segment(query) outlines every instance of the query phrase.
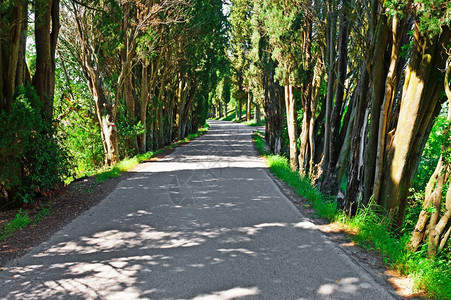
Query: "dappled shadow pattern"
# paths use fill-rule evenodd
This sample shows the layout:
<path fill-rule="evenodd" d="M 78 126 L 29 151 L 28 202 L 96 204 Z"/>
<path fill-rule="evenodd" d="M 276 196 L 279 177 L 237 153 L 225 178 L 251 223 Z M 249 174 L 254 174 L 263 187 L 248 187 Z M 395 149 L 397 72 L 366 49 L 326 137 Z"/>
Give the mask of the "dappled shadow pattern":
<path fill-rule="evenodd" d="M 56 298 L 177 299 L 387 299 L 391 296 L 379 287 L 371 278 L 319 233 L 317 227 L 301 215 L 287 200 L 267 175 L 263 162 L 257 159 L 251 142 L 249 128 L 242 126 L 224 126 L 218 122 L 206 136 L 178 149 L 169 156 L 157 162 L 142 165 L 135 170 L 135 175 L 122 182 L 114 192 L 97 206 L 75 220 L 46 243 L 35 249 L 25 257 L 7 266 L 0 274 L 1 285 L 0 298 Z"/>

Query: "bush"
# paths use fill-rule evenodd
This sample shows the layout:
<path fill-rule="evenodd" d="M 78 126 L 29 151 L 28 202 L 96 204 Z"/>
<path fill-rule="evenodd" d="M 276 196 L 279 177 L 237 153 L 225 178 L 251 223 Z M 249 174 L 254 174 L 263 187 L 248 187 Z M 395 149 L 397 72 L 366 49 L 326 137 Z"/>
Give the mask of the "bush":
<path fill-rule="evenodd" d="M 69 167 L 66 152 L 60 147 L 59 140 L 55 133 L 54 127 L 51 121 L 44 119 L 41 114 L 41 102 L 34 89 L 30 86 L 18 88 L 14 102 L 9 113 L 0 111 L 0 162 L 0 186 L 4 198 L 0 200 L 0 209 L 9 206 L 30 202 L 36 193 L 43 194 L 55 188 L 68 174 Z"/>

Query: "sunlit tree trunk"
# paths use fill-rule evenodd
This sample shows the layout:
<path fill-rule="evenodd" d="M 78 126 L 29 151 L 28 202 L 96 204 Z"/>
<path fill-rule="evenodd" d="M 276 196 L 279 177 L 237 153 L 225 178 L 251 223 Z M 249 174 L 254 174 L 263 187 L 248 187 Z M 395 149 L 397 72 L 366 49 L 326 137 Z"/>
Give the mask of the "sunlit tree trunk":
<path fill-rule="evenodd" d="M 439 100 L 443 92 L 443 83 L 435 73 L 445 65 L 446 57 L 443 45 L 451 39 L 451 30 L 446 26 L 440 36 L 432 38 L 422 35 L 416 23 L 415 25 L 413 47 L 411 60 L 406 70 L 406 75 L 400 109 L 398 122 L 394 132 L 387 137 L 385 166 L 380 195 L 376 200 L 388 211 L 394 220 L 396 226 L 400 227 L 403 221 L 410 187 L 425 144 L 435 118 L 439 113 L 441 105 Z"/>
<path fill-rule="evenodd" d="M 252 105 L 252 93 L 250 91 L 247 93 L 247 97 L 246 114 L 246 121 L 251 121 Z"/>
<path fill-rule="evenodd" d="M 396 72 L 398 64 L 398 59 L 401 45 L 402 29 L 399 23 L 397 15 L 395 15 L 392 20 L 392 49 L 390 59 L 390 64 L 385 82 L 385 93 L 383 97 L 379 119 L 378 139 L 376 157 L 376 161 L 373 192 L 375 199 L 379 198 L 381 183 L 383 176 L 383 167 L 385 152 L 385 145 L 387 142 L 388 131 L 392 120 L 392 112 L 393 108 L 397 83 Z"/>
<path fill-rule="evenodd" d="M 291 84 L 287 84 L 284 89 L 285 105 L 286 109 L 287 123 L 289 140 L 290 160 L 290 166 L 292 170 L 297 170 L 298 166 L 298 160 L 297 137 L 297 115 L 295 99 L 293 92 L 293 87 Z"/>
<path fill-rule="evenodd" d="M 369 74 L 370 78 L 370 88 L 371 104 L 370 113 L 371 119 L 368 136 L 367 146 L 365 150 L 364 186 L 364 189 L 362 203 L 366 205 L 373 194 L 373 190 L 375 175 L 379 125 L 379 119 L 384 92 L 386 73 L 384 69 L 384 64 L 380 63 L 385 58 L 388 40 L 388 29 L 387 18 L 385 14 L 379 15 L 379 17 L 374 38 L 374 50 L 371 57 L 370 65 L 372 66 Z"/>
<path fill-rule="evenodd" d="M 117 106 L 111 98 L 111 94 L 107 93 L 104 88 L 100 73 L 98 53 L 94 52 L 96 40 L 96 33 L 90 32 L 88 24 L 82 22 L 88 20 L 80 18 L 81 12 L 75 4 L 72 5 L 74 10 L 81 50 L 80 58 L 82 63 L 81 67 L 88 84 L 88 87 L 93 97 L 95 105 L 96 116 L 99 123 L 104 151 L 105 165 L 110 167 L 118 162 L 118 146 L 116 122 L 116 118 Z"/>
<path fill-rule="evenodd" d="M 256 103 L 255 105 L 254 118 L 255 121 L 258 125 L 261 121 L 261 116 L 260 107 L 260 103 Z"/>

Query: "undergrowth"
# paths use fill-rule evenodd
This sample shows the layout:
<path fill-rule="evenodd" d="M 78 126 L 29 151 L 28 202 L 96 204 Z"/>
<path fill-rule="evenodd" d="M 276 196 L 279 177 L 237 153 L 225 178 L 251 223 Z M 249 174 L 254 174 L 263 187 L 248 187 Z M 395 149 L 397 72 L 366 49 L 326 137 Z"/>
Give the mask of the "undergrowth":
<path fill-rule="evenodd" d="M 307 178 L 301 178 L 298 172 L 292 171 L 287 158 L 270 154 L 265 141 L 261 133 L 257 132 L 254 136 L 254 140 L 257 150 L 265 157 L 270 170 L 275 176 L 288 184 L 300 196 L 308 201 L 316 211 L 317 217 L 326 218 L 332 222 L 336 222 L 347 228 L 354 242 L 364 248 L 370 250 L 374 250 L 380 253 L 387 267 L 397 270 L 403 274 L 411 276 L 414 280 L 415 288 L 425 292 L 427 297 L 437 299 L 450 299 L 451 291 L 451 262 L 447 253 L 442 253 L 431 259 L 427 257 L 427 247 L 415 252 L 409 251 L 407 245 L 411 235 L 410 231 L 400 236 L 393 232 L 388 218 L 377 213 L 374 209 L 374 204 L 364 208 L 360 208 L 355 217 L 350 217 L 338 210 L 334 199 L 328 199 L 312 186 Z"/>
<path fill-rule="evenodd" d="M 32 218 L 28 215 L 28 211 L 24 211 L 20 208 L 14 219 L 5 224 L 2 231 L 0 235 L 0 240 L 4 240 L 15 233 L 15 232 L 20 230 L 26 227 L 31 224 L 36 224 L 42 221 L 44 217 L 50 214 L 50 205 L 44 205 L 38 212 L 35 217 Z"/>

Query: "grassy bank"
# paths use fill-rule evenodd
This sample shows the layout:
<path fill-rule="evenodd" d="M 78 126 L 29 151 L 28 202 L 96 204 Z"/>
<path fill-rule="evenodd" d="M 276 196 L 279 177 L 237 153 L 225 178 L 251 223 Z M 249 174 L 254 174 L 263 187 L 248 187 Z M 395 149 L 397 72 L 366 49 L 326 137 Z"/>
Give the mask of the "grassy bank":
<path fill-rule="evenodd" d="M 261 133 L 256 133 L 253 138 L 257 149 L 265 158 L 270 170 L 275 176 L 288 184 L 298 195 L 307 200 L 316 211 L 316 215 L 321 218 L 327 218 L 331 223 L 336 223 L 346 230 L 355 243 L 367 249 L 373 249 L 379 252 L 388 268 L 396 270 L 413 278 L 415 283 L 415 289 L 424 291 L 427 297 L 437 299 L 450 299 L 451 291 L 451 262 L 446 254 L 430 259 L 426 257 L 427 248 L 417 252 L 410 252 L 406 246 L 410 237 L 410 232 L 400 236 L 391 232 L 388 220 L 384 217 L 375 213 L 374 209 L 368 208 L 360 209 L 355 217 L 349 217 L 337 208 L 335 199 L 328 199 L 312 186 L 307 178 L 301 178 L 298 172 L 292 171 L 287 158 L 270 154 L 267 149 L 266 143 Z"/>

